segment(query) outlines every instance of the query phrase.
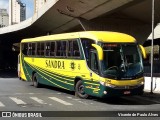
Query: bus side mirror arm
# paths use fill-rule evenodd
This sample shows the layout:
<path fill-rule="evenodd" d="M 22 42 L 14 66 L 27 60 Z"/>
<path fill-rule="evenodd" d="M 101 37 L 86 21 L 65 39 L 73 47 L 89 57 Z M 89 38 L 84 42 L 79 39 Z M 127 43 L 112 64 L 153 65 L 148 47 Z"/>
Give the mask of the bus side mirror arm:
<path fill-rule="evenodd" d="M 103 61 L 101 60 L 103 60 L 103 50 L 100 46 L 96 44 L 92 44 L 92 45 L 97 51 L 99 60 Z"/>
<path fill-rule="evenodd" d="M 140 47 L 143 58 L 146 59 L 147 57 L 145 48 L 141 45 L 138 46 Z"/>

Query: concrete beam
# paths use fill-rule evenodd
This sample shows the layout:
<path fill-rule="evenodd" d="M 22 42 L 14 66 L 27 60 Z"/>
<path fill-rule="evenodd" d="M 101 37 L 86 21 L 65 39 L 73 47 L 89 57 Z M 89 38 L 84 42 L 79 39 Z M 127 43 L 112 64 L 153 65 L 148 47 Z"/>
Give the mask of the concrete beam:
<path fill-rule="evenodd" d="M 0 29 L 0 40 L 7 38 L 11 35 L 12 36 L 17 36 L 13 39 L 16 39 L 19 41 L 26 37 L 34 37 L 48 34 L 49 33 L 53 34 L 56 33 L 60 33 L 68 31 L 73 31 L 76 26 L 80 25 L 77 19 L 75 18 L 80 17 L 87 20 L 88 20 L 88 25 L 85 23 L 88 28 L 87 30 L 109 30 L 113 31 L 124 32 L 132 35 L 137 38 L 142 44 L 149 34 L 150 30 L 149 31 L 151 20 L 152 19 L 149 19 L 151 15 L 151 0 L 101 0 L 95 1 L 97 0 L 92 0 L 92 2 L 89 0 L 48 0 L 48 2 L 31 18 L 19 24 Z M 156 11 L 160 11 L 160 7 L 156 7 Z M 156 5 L 160 4 L 160 1 L 156 1 Z M 95 26 L 91 26 L 91 23 L 95 24 L 93 25 Z M 104 29 L 99 29 L 101 28 L 102 25 Z M 160 17 L 155 20 L 158 21 Z M 63 13 L 65 14 L 61 14 L 61 12 Z M 94 28 L 98 28 L 98 29 L 94 29 Z M 145 27 L 145 32 L 144 30 Z"/>

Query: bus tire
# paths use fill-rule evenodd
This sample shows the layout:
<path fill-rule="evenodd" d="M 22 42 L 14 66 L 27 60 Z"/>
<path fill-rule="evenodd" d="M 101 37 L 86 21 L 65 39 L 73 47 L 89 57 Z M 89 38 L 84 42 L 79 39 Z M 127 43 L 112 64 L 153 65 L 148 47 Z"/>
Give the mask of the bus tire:
<path fill-rule="evenodd" d="M 84 99 L 88 97 L 88 93 L 87 95 L 84 91 L 84 86 L 81 80 L 80 80 L 76 83 L 75 90 L 75 95 L 79 97 Z"/>
<path fill-rule="evenodd" d="M 39 88 L 40 87 L 40 83 L 38 81 L 37 77 L 37 73 L 34 73 L 33 77 L 32 78 L 33 86 L 36 86 L 34 87 Z"/>

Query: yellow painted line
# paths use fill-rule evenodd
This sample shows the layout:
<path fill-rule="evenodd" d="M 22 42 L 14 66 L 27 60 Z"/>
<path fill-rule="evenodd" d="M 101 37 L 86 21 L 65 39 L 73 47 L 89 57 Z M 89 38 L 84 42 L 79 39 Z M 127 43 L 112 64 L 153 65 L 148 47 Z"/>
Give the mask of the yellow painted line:
<path fill-rule="evenodd" d="M 101 86 L 99 84 L 87 82 L 85 82 L 83 83 L 94 85 L 96 85 Z"/>
<path fill-rule="evenodd" d="M 97 88 L 99 89 L 95 88 L 91 88 L 91 89 L 99 91 L 101 89 Z"/>

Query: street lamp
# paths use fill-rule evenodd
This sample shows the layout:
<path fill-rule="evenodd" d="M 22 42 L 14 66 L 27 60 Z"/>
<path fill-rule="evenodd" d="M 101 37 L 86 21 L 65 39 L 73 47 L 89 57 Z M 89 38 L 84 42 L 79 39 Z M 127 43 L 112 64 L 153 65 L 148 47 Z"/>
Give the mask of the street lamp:
<path fill-rule="evenodd" d="M 155 5 L 155 1 L 153 0 L 152 0 L 152 36 L 151 49 L 151 89 L 150 93 L 153 94 L 153 55 L 154 47 L 153 49 L 154 42 L 153 44 L 154 40 L 154 14 L 155 10 L 154 12 L 155 8 L 154 9 Z"/>

